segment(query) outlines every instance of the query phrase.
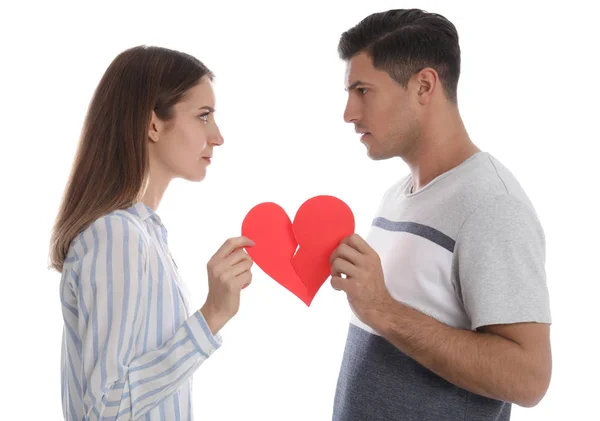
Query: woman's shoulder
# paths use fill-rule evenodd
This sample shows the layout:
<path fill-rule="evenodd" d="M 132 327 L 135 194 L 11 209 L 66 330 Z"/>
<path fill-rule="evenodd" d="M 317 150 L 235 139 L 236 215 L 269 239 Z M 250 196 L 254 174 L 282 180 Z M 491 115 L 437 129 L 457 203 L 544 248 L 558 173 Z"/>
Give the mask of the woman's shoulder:
<path fill-rule="evenodd" d="M 93 221 L 86 229 L 81 232 L 85 235 L 90 233 L 99 235 L 103 235 L 115 237 L 122 237 L 129 236 L 133 234 L 137 236 L 143 236 L 147 234 L 141 219 L 136 214 L 130 211 L 133 208 L 115 210 L 100 217 Z"/>
<path fill-rule="evenodd" d="M 142 221 L 137 215 L 129 208 L 115 210 L 99 217 L 94 220 L 75 237 L 71 243 L 65 263 L 78 260 L 85 255 L 98 249 L 105 249 L 109 247 L 129 248 L 133 245 L 144 253 L 149 243 L 149 234 Z"/>

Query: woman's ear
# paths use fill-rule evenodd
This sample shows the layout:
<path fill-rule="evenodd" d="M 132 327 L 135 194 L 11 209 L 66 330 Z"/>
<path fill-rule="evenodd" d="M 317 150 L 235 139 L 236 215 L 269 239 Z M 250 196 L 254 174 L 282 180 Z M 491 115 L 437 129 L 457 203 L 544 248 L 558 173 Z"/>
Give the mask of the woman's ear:
<path fill-rule="evenodd" d="M 159 141 L 161 132 L 162 132 L 162 123 L 155 113 L 156 112 L 152 111 L 152 116 L 149 125 L 148 132 L 148 136 L 149 140 L 155 143 Z"/>

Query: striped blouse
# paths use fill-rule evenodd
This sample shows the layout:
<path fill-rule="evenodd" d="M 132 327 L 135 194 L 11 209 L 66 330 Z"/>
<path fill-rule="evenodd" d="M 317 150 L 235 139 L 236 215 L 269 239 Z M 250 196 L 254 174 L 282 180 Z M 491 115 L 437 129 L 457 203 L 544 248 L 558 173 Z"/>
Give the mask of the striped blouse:
<path fill-rule="evenodd" d="M 64 266 L 60 286 L 60 294 L 64 323 L 61 360 L 62 402 L 65 421 L 103 420 L 188 421 L 193 419 L 191 390 L 193 373 L 221 344 L 220 334 L 212 335 L 200 311 L 190 313 L 187 293 L 167 246 L 167 232 L 157 214 L 141 202 L 125 210 L 118 210 L 98 219 L 72 241 Z"/>

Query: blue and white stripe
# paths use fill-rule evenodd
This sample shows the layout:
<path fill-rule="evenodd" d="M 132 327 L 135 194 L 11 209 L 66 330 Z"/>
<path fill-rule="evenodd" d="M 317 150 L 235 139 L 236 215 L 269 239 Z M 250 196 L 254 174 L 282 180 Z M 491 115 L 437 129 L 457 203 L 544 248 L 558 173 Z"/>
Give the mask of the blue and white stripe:
<path fill-rule="evenodd" d="M 191 382 L 192 374 L 221 344 L 221 336 L 212 334 L 199 310 L 190 315 L 187 293 L 168 250 L 167 233 L 158 216 L 142 202 L 126 210 L 116 211 L 97 220 L 73 241 L 63 268 L 60 291 L 64 324 L 62 348 L 61 392 L 64 416 L 67 421 L 103 420 L 192 421 Z"/>

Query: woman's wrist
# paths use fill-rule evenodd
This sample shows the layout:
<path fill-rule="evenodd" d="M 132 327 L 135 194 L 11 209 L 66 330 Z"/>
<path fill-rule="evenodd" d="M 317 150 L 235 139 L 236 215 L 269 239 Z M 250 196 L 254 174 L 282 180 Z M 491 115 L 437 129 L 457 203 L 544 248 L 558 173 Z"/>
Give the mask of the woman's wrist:
<path fill-rule="evenodd" d="M 225 317 L 212 306 L 208 303 L 205 303 L 200 310 L 213 336 L 217 334 L 223 327 L 227 323 L 228 319 Z"/>

